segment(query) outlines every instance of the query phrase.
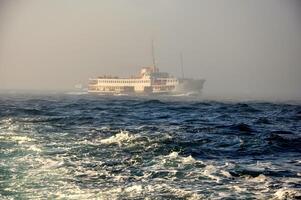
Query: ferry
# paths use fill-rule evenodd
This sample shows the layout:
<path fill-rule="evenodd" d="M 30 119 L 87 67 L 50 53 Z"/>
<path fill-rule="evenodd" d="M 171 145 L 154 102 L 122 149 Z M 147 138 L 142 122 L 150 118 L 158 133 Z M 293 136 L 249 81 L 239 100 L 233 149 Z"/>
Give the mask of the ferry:
<path fill-rule="evenodd" d="M 102 76 L 95 78 L 89 79 L 89 83 L 88 90 L 89 93 L 110 94 L 160 94 L 200 94 L 202 90 L 205 80 L 203 79 L 176 78 L 172 76 L 165 72 L 160 72 L 156 66 L 148 67 L 142 68 L 139 75 L 129 78 L 122 78 L 111 76 Z"/>
<path fill-rule="evenodd" d="M 140 72 L 137 76 L 133 76 L 129 78 L 122 78 L 111 76 L 106 75 L 95 78 L 89 78 L 88 91 L 89 93 L 100 94 L 126 95 L 133 94 L 174 94 L 178 95 L 189 94 L 197 95 L 201 94 L 202 89 L 205 81 L 204 79 L 198 79 L 184 78 L 183 61 L 183 56 L 181 53 L 181 62 L 182 78 L 176 78 L 165 72 L 160 72 L 156 64 L 154 49 L 154 43 L 152 40 L 152 57 L 153 65 L 150 67 L 146 67 L 142 68 Z"/>

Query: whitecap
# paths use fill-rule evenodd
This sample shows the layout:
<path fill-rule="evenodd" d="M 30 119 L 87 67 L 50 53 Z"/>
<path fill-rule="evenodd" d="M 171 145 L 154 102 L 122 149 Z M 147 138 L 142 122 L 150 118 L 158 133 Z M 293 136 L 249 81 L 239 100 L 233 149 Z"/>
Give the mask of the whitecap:
<path fill-rule="evenodd" d="M 7 136 L 0 136 L 1 141 L 2 140 L 6 140 L 16 142 L 19 144 L 21 144 L 29 142 L 35 141 L 35 140 L 26 136 L 9 135 Z"/>
<path fill-rule="evenodd" d="M 100 143 L 105 144 L 118 144 L 120 146 L 125 142 L 129 142 L 135 139 L 136 138 L 135 136 L 130 134 L 129 132 L 125 131 L 121 131 L 121 132 L 115 135 L 105 139 L 100 140 Z"/>
<path fill-rule="evenodd" d="M 217 174 L 217 168 L 215 166 L 211 165 L 207 165 L 204 170 L 203 172 L 203 176 L 204 175 L 211 179 L 216 180 L 217 184 L 218 183 L 220 182 L 220 178 L 214 175 L 216 172 Z"/>
<path fill-rule="evenodd" d="M 171 159 L 176 159 L 178 156 L 178 152 L 172 152 L 166 157 L 169 157 Z"/>
<path fill-rule="evenodd" d="M 265 175 L 261 174 L 260 175 L 253 178 L 252 176 L 252 178 L 248 177 L 247 178 L 249 181 L 254 182 L 266 182 L 267 181 L 267 177 Z"/>
<path fill-rule="evenodd" d="M 29 146 L 28 150 L 38 152 L 42 152 L 42 149 L 35 145 L 30 145 L 32 146 Z"/>
<path fill-rule="evenodd" d="M 231 178 L 232 176 L 228 171 L 222 170 L 220 171 L 222 175 L 228 178 Z"/>
<path fill-rule="evenodd" d="M 236 191 L 240 193 L 241 192 L 246 192 L 247 190 L 247 188 L 242 188 L 236 185 L 232 187 L 234 188 L 233 189 Z"/>
<path fill-rule="evenodd" d="M 287 188 L 282 188 L 278 190 L 277 191 L 274 195 L 277 199 L 282 200 L 292 199 L 296 199 L 301 197 L 301 192 L 299 191 Z"/>
<path fill-rule="evenodd" d="M 140 193 L 144 190 L 143 189 L 142 185 L 132 185 L 134 186 L 126 187 L 124 190 L 125 192 L 130 193 Z"/>
<path fill-rule="evenodd" d="M 184 164 L 192 164 L 196 162 L 196 161 L 191 155 L 187 157 L 184 157 L 182 160 L 183 165 Z"/>
<path fill-rule="evenodd" d="M 178 197 L 191 200 L 196 200 L 203 199 L 203 196 L 192 191 L 182 188 L 176 188 L 170 185 L 166 184 L 156 184 L 154 185 L 148 186 L 146 187 L 148 192 L 163 191 L 161 190 L 166 191 L 166 190 L 170 192 L 177 197 Z"/>

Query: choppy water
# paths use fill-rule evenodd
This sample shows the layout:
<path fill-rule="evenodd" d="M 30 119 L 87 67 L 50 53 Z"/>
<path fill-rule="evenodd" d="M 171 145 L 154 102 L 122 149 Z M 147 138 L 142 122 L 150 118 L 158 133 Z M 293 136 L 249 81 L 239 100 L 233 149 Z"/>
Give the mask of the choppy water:
<path fill-rule="evenodd" d="M 144 98 L 75 96 L 17 96 L 0 96 L 0 199 L 167 199 L 301 199 L 301 106 L 269 103 L 228 103 L 205 101 L 186 101 L 182 98 L 165 98 L 158 101 Z"/>

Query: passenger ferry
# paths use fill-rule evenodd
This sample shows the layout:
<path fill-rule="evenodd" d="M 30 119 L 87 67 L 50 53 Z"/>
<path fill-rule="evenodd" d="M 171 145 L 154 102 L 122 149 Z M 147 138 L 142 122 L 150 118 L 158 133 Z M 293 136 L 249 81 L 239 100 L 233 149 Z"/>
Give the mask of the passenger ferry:
<path fill-rule="evenodd" d="M 172 76 L 165 72 L 160 72 L 156 66 L 148 67 L 142 68 L 139 75 L 135 77 L 127 78 L 122 78 L 110 76 L 101 76 L 97 78 L 93 78 L 89 79 L 89 83 L 88 90 L 89 93 L 114 94 L 163 94 L 170 93 L 181 94 L 182 93 L 200 94 L 204 84 L 205 80 L 203 79 L 187 79 L 183 78 L 179 79 Z"/>
<path fill-rule="evenodd" d="M 172 76 L 165 72 L 160 72 L 156 64 L 154 49 L 154 43 L 152 39 L 152 55 L 153 67 L 148 67 L 142 68 L 139 75 L 129 78 L 122 78 L 111 76 L 101 76 L 97 78 L 93 78 L 89 79 L 88 91 L 89 93 L 110 94 L 120 95 L 135 94 L 164 94 L 168 93 L 183 94 L 200 94 L 204 84 L 205 80 L 203 79 L 194 79 L 184 78 L 183 65 L 183 57 L 181 53 L 182 78 L 176 78 Z"/>

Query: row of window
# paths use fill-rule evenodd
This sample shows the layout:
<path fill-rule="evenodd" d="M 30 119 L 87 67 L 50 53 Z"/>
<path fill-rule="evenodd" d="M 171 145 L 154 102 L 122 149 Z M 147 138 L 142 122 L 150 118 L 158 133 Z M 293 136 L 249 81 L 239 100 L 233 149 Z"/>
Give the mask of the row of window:
<path fill-rule="evenodd" d="M 99 83 L 149 83 L 149 80 L 98 80 Z"/>
<path fill-rule="evenodd" d="M 153 89 L 156 90 L 172 90 L 176 87 L 172 86 L 153 86 Z"/>
<path fill-rule="evenodd" d="M 123 87 L 107 86 L 105 87 L 89 87 L 89 90 L 104 91 L 120 91 L 133 89 L 134 88 Z"/>
<path fill-rule="evenodd" d="M 151 81 L 147 80 L 98 80 L 99 83 L 148 83 Z M 160 80 L 156 80 L 159 81 L 173 82 L 177 82 L 177 80 L 176 79 L 172 79 L 162 80 L 158 79 Z"/>
<path fill-rule="evenodd" d="M 177 80 L 175 79 L 168 79 L 167 82 L 177 82 Z"/>

